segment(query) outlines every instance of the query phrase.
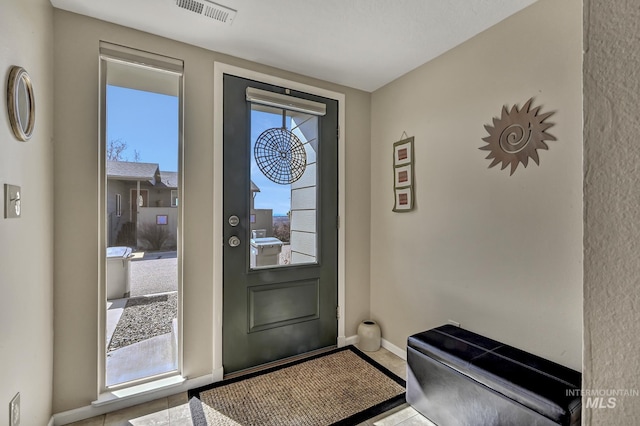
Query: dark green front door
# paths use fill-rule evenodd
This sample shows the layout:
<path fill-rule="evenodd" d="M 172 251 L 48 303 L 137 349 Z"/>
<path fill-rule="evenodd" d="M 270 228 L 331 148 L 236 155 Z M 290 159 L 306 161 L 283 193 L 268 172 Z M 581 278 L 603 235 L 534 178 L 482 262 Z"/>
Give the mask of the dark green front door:
<path fill-rule="evenodd" d="M 223 211 L 224 215 L 223 352 L 223 363 L 225 374 L 337 344 L 337 220 L 338 154 L 337 127 L 338 105 L 337 101 L 224 74 L 223 108 L 224 125 L 224 180 Z M 257 100 L 247 93 L 276 94 L 275 99 Z"/>

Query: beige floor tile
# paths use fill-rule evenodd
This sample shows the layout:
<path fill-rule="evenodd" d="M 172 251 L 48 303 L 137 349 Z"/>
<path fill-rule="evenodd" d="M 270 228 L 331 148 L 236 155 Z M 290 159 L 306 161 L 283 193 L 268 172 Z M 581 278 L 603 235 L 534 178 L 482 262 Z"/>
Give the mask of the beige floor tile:
<path fill-rule="evenodd" d="M 168 409 L 170 422 L 172 423 L 184 419 L 191 419 L 191 413 L 190 408 L 188 403 L 182 403 L 184 404 L 177 405 Z"/>
<path fill-rule="evenodd" d="M 171 424 L 166 410 L 160 411 L 144 415 L 137 415 L 124 419 L 115 419 L 109 420 L 109 418 L 106 419 L 105 426 L 167 426 Z"/>
<path fill-rule="evenodd" d="M 376 426 L 393 426 L 397 425 L 418 414 L 414 409 L 407 404 L 404 404 L 398 408 L 400 409 L 393 410 L 385 414 L 385 416 L 381 418 L 372 420 L 372 424 Z"/>
<path fill-rule="evenodd" d="M 107 414 L 105 420 L 104 426 L 154 426 L 169 425 L 169 415 L 167 398 L 163 398 L 151 402 L 120 410 Z"/>
<path fill-rule="evenodd" d="M 417 414 L 402 422 L 397 424 L 396 426 L 436 426 L 436 425 L 420 414 L 418 412 Z"/>
<path fill-rule="evenodd" d="M 190 424 L 191 414 L 187 391 L 179 394 L 171 396 L 167 398 L 168 402 L 168 408 L 170 423 L 172 425 L 177 424 L 182 425 L 186 424 Z M 185 422 L 185 420 L 189 420 L 189 422 Z"/>
<path fill-rule="evenodd" d="M 105 419 L 106 415 L 101 415 L 99 416 L 98 416 L 87 419 L 69 424 L 68 426 L 103 426 L 104 424 Z"/>
<path fill-rule="evenodd" d="M 167 399 L 169 408 L 188 403 L 188 393 L 186 392 L 182 392 L 182 393 L 170 396 Z"/>
<path fill-rule="evenodd" d="M 406 380 L 406 361 L 384 348 L 381 347 L 378 351 L 372 352 L 363 352 L 368 356 L 388 369 L 400 377 L 404 380 Z"/>
<path fill-rule="evenodd" d="M 379 422 L 384 422 L 387 418 L 392 417 L 397 413 L 405 409 L 409 404 L 403 404 L 388 411 L 378 415 L 358 425 L 359 426 L 373 426 L 379 424 Z M 396 424 L 389 421 L 385 423 L 380 423 L 386 426 Z M 401 417 L 402 419 L 406 419 L 406 417 Z"/>
<path fill-rule="evenodd" d="M 193 426 L 193 423 L 190 417 L 188 418 L 184 418 L 175 420 L 173 419 L 170 420 L 170 426 Z"/>

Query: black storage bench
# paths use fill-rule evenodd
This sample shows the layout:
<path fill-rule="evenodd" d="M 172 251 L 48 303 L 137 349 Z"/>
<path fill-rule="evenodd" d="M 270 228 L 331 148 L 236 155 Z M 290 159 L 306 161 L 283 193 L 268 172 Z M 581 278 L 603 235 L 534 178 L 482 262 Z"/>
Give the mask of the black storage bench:
<path fill-rule="evenodd" d="M 507 345 L 452 325 L 445 325 L 409 337 L 407 351 L 407 402 L 419 412 L 438 426 L 488 426 L 579 425 L 581 416 L 581 373 Z"/>

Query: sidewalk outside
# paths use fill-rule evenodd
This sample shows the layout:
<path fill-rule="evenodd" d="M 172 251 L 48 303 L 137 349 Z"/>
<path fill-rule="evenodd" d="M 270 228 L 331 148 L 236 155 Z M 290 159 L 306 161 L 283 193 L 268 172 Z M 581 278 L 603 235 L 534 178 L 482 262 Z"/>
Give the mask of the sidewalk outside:
<path fill-rule="evenodd" d="M 173 319 L 170 333 L 155 335 L 149 338 L 145 335 L 130 337 L 135 343 L 108 352 L 106 363 L 107 368 L 106 381 L 107 386 L 167 372 L 177 369 L 177 320 Z M 177 259 L 176 252 L 135 252 L 130 265 L 131 271 L 130 298 L 162 294 L 169 294 L 177 292 Z M 123 313 L 128 299 L 115 299 L 107 301 L 107 323 L 106 348 L 110 342 Z M 132 333 L 137 331 L 128 329 L 126 331 Z M 153 334 L 142 331 L 143 334 Z"/>

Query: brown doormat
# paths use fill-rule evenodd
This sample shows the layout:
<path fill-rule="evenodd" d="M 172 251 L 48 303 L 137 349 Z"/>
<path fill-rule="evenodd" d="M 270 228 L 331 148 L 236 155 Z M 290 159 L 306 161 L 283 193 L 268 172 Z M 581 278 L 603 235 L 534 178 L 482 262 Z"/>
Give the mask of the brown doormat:
<path fill-rule="evenodd" d="M 385 368 L 365 355 L 352 345 L 330 352 L 244 376 L 219 382 L 189 391 L 191 413 L 194 426 L 240 425 L 245 426 L 291 425 L 300 426 L 355 425 L 405 402 L 405 382 Z"/>

